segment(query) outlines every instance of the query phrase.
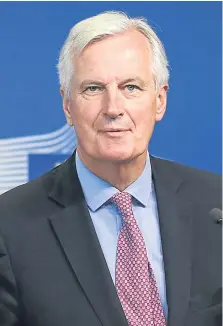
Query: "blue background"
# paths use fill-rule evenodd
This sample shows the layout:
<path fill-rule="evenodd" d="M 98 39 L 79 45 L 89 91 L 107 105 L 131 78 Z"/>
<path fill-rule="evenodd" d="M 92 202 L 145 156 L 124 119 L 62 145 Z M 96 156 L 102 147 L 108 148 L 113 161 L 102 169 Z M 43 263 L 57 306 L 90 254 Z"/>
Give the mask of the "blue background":
<path fill-rule="evenodd" d="M 71 27 L 80 20 L 107 10 L 121 10 L 132 16 L 145 16 L 155 29 L 164 44 L 170 64 L 170 87 L 167 110 L 164 120 L 157 125 L 150 146 L 150 152 L 155 155 L 185 164 L 214 172 L 221 173 L 221 108 L 222 104 L 221 95 L 222 85 L 221 74 L 222 70 L 221 31 L 221 2 L 215 2 L 7 2 L 0 2 L 0 70 L 1 74 L 0 83 L 0 139 L 30 135 L 48 133 L 60 128 L 65 124 L 65 120 L 62 108 L 56 66 L 59 52 Z M 45 168 L 43 157 L 39 157 L 38 163 L 32 163 L 32 178 L 44 172 Z M 46 164 L 46 169 L 50 168 L 51 164 Z"/>

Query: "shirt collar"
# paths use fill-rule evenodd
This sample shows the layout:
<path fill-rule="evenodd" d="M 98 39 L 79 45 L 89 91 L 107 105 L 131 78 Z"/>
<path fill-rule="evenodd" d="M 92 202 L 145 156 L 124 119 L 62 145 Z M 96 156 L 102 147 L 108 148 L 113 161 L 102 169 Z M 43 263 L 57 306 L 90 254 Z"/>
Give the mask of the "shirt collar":
<path fill-rule="evenodd" d="M 75 160 L 78 177 L 80 181 L 87 204 L 89 208 L 93 211 L 95 211 L 108 201 L 111 197 L 119 191 L 118 189 L 104 180 L 97 176 L 86 167 L 81 160 L 78 155 L 77 150 L 76 152 Z M 149 199 L 151 194 L 152 188 L 151 166 L 149 154 L 147 151 L 147 156 L 145 168 L 139 178 L 128 187 L 124 190 L 129 193 L 138 201 L 144 206 L 147 206 L 149 203 Z"/>

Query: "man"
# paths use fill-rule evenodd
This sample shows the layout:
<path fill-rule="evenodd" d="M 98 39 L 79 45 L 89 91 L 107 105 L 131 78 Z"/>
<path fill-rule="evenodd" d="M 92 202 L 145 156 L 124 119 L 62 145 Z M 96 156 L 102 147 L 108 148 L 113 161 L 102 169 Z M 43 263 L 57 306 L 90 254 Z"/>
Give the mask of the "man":
<path fill-rule="evenodd" d="M 220 227 L 211 216 L 211 210 L 221 206 L 221 185 L 219 176 L 156 158 L 148 154 L 147 149 L 155 123 L 163 118 L 166 108 L 168 84 L 168 64 L 162 43 L 144 20 L 128 18 L 124 13 L 108 12 L 83 21 L 73 27 L 62 49 L 58 65 L 64 111 L 69 125 L 74 127 L 77 137 L 77 151 L 66 162 L 38 179 L 2 195 L 0 201 L 0 326 L 128 326 L 165 326 L 217 326 L 221 324 L 221 239 Z"/>

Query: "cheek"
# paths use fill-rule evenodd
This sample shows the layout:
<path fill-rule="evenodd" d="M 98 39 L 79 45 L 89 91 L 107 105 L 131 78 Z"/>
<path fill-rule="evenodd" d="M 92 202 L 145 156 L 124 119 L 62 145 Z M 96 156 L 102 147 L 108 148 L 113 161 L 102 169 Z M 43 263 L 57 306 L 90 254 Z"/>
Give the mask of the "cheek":
<path fill-rule="evenodd" d="M 95 101 L 93 101 L 82 99 L 78 99 L 74 102 L 72 106 L 72 117 L 75 128 L 75 129 L 80 130 L 84 129 L 89 131 L 89 130 L 93 129 L 95 121 L 96 121 L 98 115 L 99 107 L 98 103 L 95 103 Z"/>
<path fill-rule="evenodd" d="M 148 142 L 152 134 L 154 127 L 155 123 L 154 119 L 151 118 L 151 116 L 146 117 L 148 118 L 145 117 L 139 121 L 138 125 L 136 129 L 137 138 L 141 141 L 143 140 L 144 141 Z"/>
<path fill-rule="evenodd" d="M 136 132 L 139 133 L 146 135 L 150 133 L 153 128 L 155 121 L 156 114 L 155 106 L 146 104 L 146 106 L 144 102 L 142 103 L 136 107 L 129 110 L 129 115 L 135 126 Z"/>

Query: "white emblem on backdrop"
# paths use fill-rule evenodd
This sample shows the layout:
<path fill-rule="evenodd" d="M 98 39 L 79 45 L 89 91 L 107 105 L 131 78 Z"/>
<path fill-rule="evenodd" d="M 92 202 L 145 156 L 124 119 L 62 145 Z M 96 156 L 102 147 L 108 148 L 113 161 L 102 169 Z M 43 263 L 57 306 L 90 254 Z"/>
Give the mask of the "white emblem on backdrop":
<path fill-rule="evenodd" d="M 74 130 L 66 124 L 65 126 L 53 132 L 41 135 L 37 135 L 5 139 L 0 139 L 0 194 L 5 192 L 10 189 L 27 182 L 29 177 L 28 172 L 28 154 L 68 154 L 72 152 L 76 146 L 76 138 Z"/>

